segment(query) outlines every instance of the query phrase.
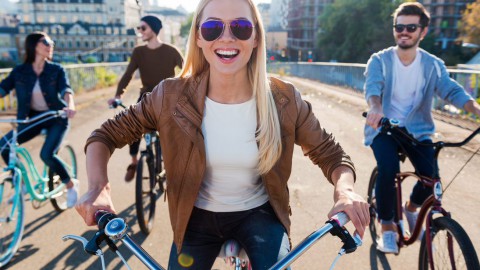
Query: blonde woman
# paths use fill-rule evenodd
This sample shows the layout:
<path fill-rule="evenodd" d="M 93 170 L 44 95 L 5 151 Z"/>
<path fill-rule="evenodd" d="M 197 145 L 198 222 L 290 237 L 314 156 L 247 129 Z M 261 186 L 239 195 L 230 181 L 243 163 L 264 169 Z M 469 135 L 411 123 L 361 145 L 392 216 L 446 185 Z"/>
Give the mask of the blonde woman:
<path fill-rule="evenodd" d="M 301 145 L 305 154 L 320 167 L 328 179 L 335 187 L 333 208 L 329 215 L 344 210 L 352 220 L 359 234 L 362 236 L 369 221 L 368 206 L 353 190 L 355 176 L 353 163 L 332 136 L 323 129 L 312 113 L 310 104 L 304 101 L 292 85 L 276 79 L 267 79 L 265 41 L 262 23 L 258 11 L 251 0 L 202 0 L 198 5 L 190 33 L 186 61 L 179 78 L 165 80 L 139 103 L 105 123 L 89 137 L 86 148 L 89 187 L 87 194 L 82 197 L 77 209 L 88 225 L 93 225 L 95 210 L 115 211 L 111 200 L 107 172 L 107 162 L 113 151 L 139 138 L 145 130 L 154 129 L 159 131 L 167 177 L 167 194 L 171 223 L 174 237 L 168 269 L 210 269 L 224 241 L 234 237 L 246 251 L 254 269 L 267 269 L 288 252 L 290 247 L 288 236 L 290 230 L 288 182 L 291 171 L 294 143 Z"/>

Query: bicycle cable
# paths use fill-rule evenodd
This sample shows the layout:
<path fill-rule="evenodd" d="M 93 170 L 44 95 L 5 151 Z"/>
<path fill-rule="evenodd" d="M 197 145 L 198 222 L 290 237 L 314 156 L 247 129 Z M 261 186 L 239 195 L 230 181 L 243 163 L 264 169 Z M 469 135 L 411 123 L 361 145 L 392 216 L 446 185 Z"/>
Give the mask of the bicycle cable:
<path fill-rule="evenodd" d="M 329 269 L 329 270 L 333 270 L 340 257 L 346 253 L 345 249 L 341 248 L 343 249 L 340 249 L 340 250 L 335 258 L 332 263 Z"/>
<path fill-rule="evenodd" d="M 480 150 L 480 146 L 470 157 L 463 165 L 458 171 L 456 174 L 444 189 L 443 192 L 444 194 L 449 187 L 456 179 L 456 178 L 460 173 L 472 159 L 479 151 Z"/>

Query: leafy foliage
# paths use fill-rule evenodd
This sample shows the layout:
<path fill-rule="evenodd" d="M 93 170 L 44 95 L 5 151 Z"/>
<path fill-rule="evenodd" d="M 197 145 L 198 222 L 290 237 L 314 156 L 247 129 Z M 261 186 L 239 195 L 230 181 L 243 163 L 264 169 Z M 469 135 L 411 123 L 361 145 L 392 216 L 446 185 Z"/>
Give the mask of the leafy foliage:
<path fill-rule="evenodd" d="M 389 46 L 394 45 L 394 41 L 392 31 L 392 13 L 399 4 L 405 1 L 379 0 L 337 0 L 326 8 L 319 20 L 320 35 L 317 43 L 320 49 L 320 55 L 321 61 L 325 61 L 336 60 L 342 62 L 358 62 L 365 63 L 369 58 L 371 54 Z"/>
<path fill-rule="evenodd" d="M 462 16 L 461 27 L 460 26 L 461 34 L 461 39 L 465 42 L 471 43 L 475 44 L 480 45 L 480 0 L 478 0 L 475 2 L 467 5 L 467 7 Z"/>
<path fill-rule="evenodd" d="M 183 23 L 182 24 L 180 30 L 180 36 L 183 37 L 188 37 L 188 36 L 192 22 L 193 18 L 193 13 L 191 13 L 188 17 L 186 21 Z"/>

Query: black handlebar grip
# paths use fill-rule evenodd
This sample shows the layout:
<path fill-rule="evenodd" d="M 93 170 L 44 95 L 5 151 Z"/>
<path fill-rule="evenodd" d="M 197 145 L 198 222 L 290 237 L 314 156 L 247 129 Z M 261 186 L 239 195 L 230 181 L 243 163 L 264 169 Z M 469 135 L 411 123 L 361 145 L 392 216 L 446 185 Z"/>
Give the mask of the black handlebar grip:
<path fill-rule="evenodd" d="M 366 118 L 368 114 L 367 112 L 362 112 L 362 116 Z"/>
<path fill-rule="evenodd" d="M 98 228 L 103 230 L 109 221 L 117 217 L 116 215 L 107 211 L 103 210 L 97 210 L 95 214 L 95 220 L 98 226 Z"/>

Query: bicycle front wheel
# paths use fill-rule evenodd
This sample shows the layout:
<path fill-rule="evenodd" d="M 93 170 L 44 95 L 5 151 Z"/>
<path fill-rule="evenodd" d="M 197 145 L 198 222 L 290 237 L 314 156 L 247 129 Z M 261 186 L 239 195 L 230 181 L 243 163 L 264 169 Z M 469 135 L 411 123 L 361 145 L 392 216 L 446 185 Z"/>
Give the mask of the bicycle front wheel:
<path fill-rule="evenodd" d="M 153 158 L 151 155 L 145 152 L 141 156 L 137 165 L 136 180 L 136 203 L 135 201 L 138 222 L 142 232 L 148 235 L 153 227 L 156 206 L 157 194 L 155 187 L 155 168 Z"/>
<path fill-rule="evenodd" d="M 464 229 L 454 220 L 448 217 L 439 217 L 432 220 L 431 228 L 432 241 L 431 246 L 434 269 L 455 269 L 459 270 L 463 269 L 472 270 L 476 270 L 480 269 L 479 261 L 471 241 Z M 419 270 L 429 270 L 428 247 L 425 235 L 422 240 L 420 248 L 419 265 Z"/>
<path fill-rule="evenodd" d="M 61 160 L 62 164 L 65 168 L 69 174 L 70 178 L 77 178 L 77 161 L 75 153 L 72 146 L 68 145 L 63 145 L 65 146 L 61 146 L 56 156 Z M 57 212 L 61 212 L 67 209 L 67 188 L 65 187 L 63 191 L 56 194 L 50 199 L 51 204 Z M 53 170 L 49 169 L 49 180 L 48 185 L 49 191 L 53 191 L 56 187 L 60 185 L 62 182 L 60 178 Z"/>
<path fill-rule="evenodd" d="M 0 264 L 0 268 L 4 267 L 12 258 L 18 250 L 23 235 L 24 227 L 24 201 L 20 183 L 17 188 L 14 186 L 11 176 L 1 180 L 0 187 Z"/>
<path fill-rule="evenodd" d="M 370 217 L 369 230 L 372 238 L 372 242 L 376 244 L 379 233 L 381 233 L 381 227 L 377 214 L 377 203 L 375 191 L 376 184 L 378 172 L 378 170 L 376 166 L 372 171 L 368 187 L 368 196 L 367 201 L 370 207 Z"/>

